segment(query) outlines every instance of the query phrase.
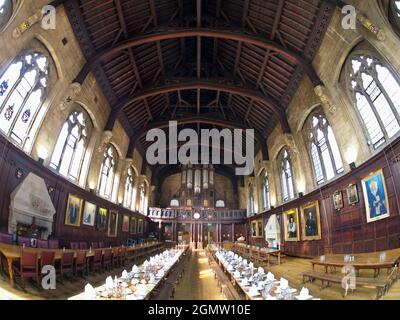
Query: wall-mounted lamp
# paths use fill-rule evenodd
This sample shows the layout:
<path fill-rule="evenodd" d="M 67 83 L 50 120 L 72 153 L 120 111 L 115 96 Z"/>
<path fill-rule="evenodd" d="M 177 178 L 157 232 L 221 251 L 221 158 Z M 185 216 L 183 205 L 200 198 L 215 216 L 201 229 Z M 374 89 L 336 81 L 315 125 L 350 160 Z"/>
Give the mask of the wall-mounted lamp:
<path fill-rule="evenodd" d="M 94 189 L 92 188 L 89 189 L 90 193 L 94 193 Z"/>
<path fill-rule="evenodd" d="M 38 163 L 42 165 L 44 164 L 44 159 L 40 157 L 38 159 Z"/>
<path fill-rule="evenodd" d="M 299 198 L 303 197 L 304 196 L 303 192 L 299 192 L 298 194 Z"/>
<path fill-rule="evenodd" d="M 349 165 L 351 170 L 355 170 L 356 169 L 356 165 L 355 162 L 351 162 Z"/>

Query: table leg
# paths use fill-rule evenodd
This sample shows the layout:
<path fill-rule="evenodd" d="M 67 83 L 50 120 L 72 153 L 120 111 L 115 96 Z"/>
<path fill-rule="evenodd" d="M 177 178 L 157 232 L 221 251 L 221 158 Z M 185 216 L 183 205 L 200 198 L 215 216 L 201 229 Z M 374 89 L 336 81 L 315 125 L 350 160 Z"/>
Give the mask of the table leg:
<path fill-rule="evenodd" d="M 8 269 L 10 281 L 11 286 L 13 287 L 14 285 L 14 275 L 12 265 L 13 259 L 9 258 L 7 258 Z"/>
<path fill-rule="evenodd" d="M 281 263 L 281 254 L 279 251 L 278 256 L 278 265 L 282 264 Z"/>

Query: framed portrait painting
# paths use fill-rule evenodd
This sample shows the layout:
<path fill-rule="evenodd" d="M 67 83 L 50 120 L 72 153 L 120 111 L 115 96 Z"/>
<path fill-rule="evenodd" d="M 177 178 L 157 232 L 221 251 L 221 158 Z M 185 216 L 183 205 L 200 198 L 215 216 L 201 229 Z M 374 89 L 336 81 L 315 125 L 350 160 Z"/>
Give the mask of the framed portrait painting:
<path fill-rule="evenodd" d="M 127 215 L 123 215 L 122 230 L 124 232 L 129 232 L 130 217 Z"/>
<path fill-rule="evenodd" d="M 367 223 L 373 222 L 379 220 L 389 217 L 390 213 L 388 197 L 387 192 L 386 185 L 383 173 L 383 170 L 379 170 L 362 179 L 362 183 L 363 193 L 365 203 Z"/>
<path fill-rule="evenodd" d="M 353 184 L 348 186 L 346 192 L 347 190 L 347 197 L 349 205 L 351 205 L 353 206 L 359 202 L 359 200 L 358 189 L 357 184 Z"/>
<path fill-rule="evenodd" d="M 118 212 L 113 210 L 110 210 L 110 214 L 108 222 L 108 236 L 111 237 L 115 237 L 117 236 L 118 218 Z"/>
<path fill-rule="evenodd" d="M 65 218 L 65 225 L 79 227 L 81 222 L 81 217 L 83 200 L 78 197 L 74 195 L 69 194 L 67 202 L 67 206 Z"/>
<path fill-rule="evenodd" d="M 301 207 L 302 234 L 302 240 L 321 240 L 321 228 L 320 217 L 319 202 L 315 201 Z"/>
<path fill-rule="evenodd" d="M 296 208 L 285 211 L 283 214 L 284 219 L 285 241 L 299 241 L 300 239 L 299 218 L 298 210 L 299 209 Z"/>
<path fill-rule="evenodd" d="M 99 207 L 97 212 L 96 219 L 96 226 L 97 230 L 102 231 L 106 229 L 107 225 L 107 219 L 108 211 L 106 208 L 100 207 Z"/>
<path fill-rule="evenodd" d="M 333 201 L 334 208 L 336 211 L 340 211 L 344 206 L 343 195 L 342 191 L 336 191 L 333 195 L 332 197 Z"/>
<path fill-rule="evenodd" d="M 97 207 L 96 205 L 90 202 L 86 201 L 85 202 L 83 212 L 82 224 L 84 225 L 91 226 L 93 227 L 95 224 L 96 213 Z"/>
<path fill-rule="evenodd" d="M 132 234 L 136 234 L 137 232 L 137 219 L 133 217 L 131 218 L 130 227 L 130 233 Z"/>

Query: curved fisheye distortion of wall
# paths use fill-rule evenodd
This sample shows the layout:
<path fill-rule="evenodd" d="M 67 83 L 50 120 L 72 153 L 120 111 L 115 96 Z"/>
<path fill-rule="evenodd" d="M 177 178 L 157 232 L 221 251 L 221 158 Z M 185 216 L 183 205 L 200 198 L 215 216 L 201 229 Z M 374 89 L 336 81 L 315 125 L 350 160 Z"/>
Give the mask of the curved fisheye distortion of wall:
<path fill-rule="evenodd" d="M 81 300 L 147 300 L 151 307 L 146 314 L 166 315 L 152 300 L 219 300 L 256 300 L 259 305 L 269 304 L 264 300 L 400 300 L 399 266 L 400 260 L 400 0 L 185 0 L 40 0 L 36 1 L 0 0 L 0 299 Z M 167 309 L 179 318 L 182 309 Z"/>

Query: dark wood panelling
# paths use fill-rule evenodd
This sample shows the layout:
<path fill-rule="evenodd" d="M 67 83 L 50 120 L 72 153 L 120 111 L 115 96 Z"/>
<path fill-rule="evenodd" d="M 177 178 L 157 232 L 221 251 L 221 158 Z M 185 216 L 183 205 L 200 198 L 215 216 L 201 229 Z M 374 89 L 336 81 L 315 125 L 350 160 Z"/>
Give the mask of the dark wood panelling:
<path fill-rule="evenodd" d="M 56 211 L 54 218 L 52 238 L 60 239 L 62 245 L 67 245 L 71 241 L 103 241 L 108 244 L 113 244 L 122 243 L 127 239 L 131 237 L 141 236 L 144 234 L 139 234 L 133 235 L 128 233 L 122 232 L 122 218 L 124 214 L 146 220 L 147 218 L 136 212 L 133 212 L 99 197 L 92 193 L 81 188 L 55 173 L 49 169 L 44 167 L 6 140 L 3 136 L 0 136 L 0 232 L 7 232 L 8 224 L 10 200 L 10 195 L 15 188 L 20 184 L 30 171 L 43 178 L 48 186 L 52 189 L 50 196 Z M 64 224 L 68 194 L 73 194 L 108 209 L 113 209 L 119 211 L 118 228 L 118 233 L 116 238 L 107 237 L 107 230 L 103 231 L 98 231 L 93 227 L 82 225 L 79 227 L 68 226 Z M 19 180 L 16 175 L 17 170 L 23 170 L 23 175 Z"/>
<path fill-rule="evenodd" d="M 314 200 L 318 200 L 320 204 L 321 218 L 322 239 L 317 241 L 285 242 L 283 233 L 281 241 L 283 250 L 288 254 L 307 257 L 315 256 L 327 253 L 356 253 L 376 251 L 398 248 L 400 244 L 400 217 L 399 213 L 400 193 L 400 163 L 396 161 L 400 154 L 400 138 L 356 169 L 317 190 L 303 197 L 269 211 L 263 213 L 264 224 L 266 224 L 270 215 L 277 214 L 281 224 L 281 230 L 283 230 L 283 223 L 281 216 L 283 211 L 296 207 L 300 210 L 300 206 Z M 361 181 L 366 176 L 379 169 L 383 169 L 389 198 L 390 216 L 391 217 L 367 224 Z M 354 206 L 348 205 L 346 189 L 352 183 L 357 183 L 360 202 Z M 331 196 L 338 190 L 342 190 L 344 199 L 344 208 L 338 212 L 334 210 Z M 252 219 L 259 219 L 259 215 L 248 220 L 248 228 Z M 249 237 L 251 244 L 256 242 Z"/>

